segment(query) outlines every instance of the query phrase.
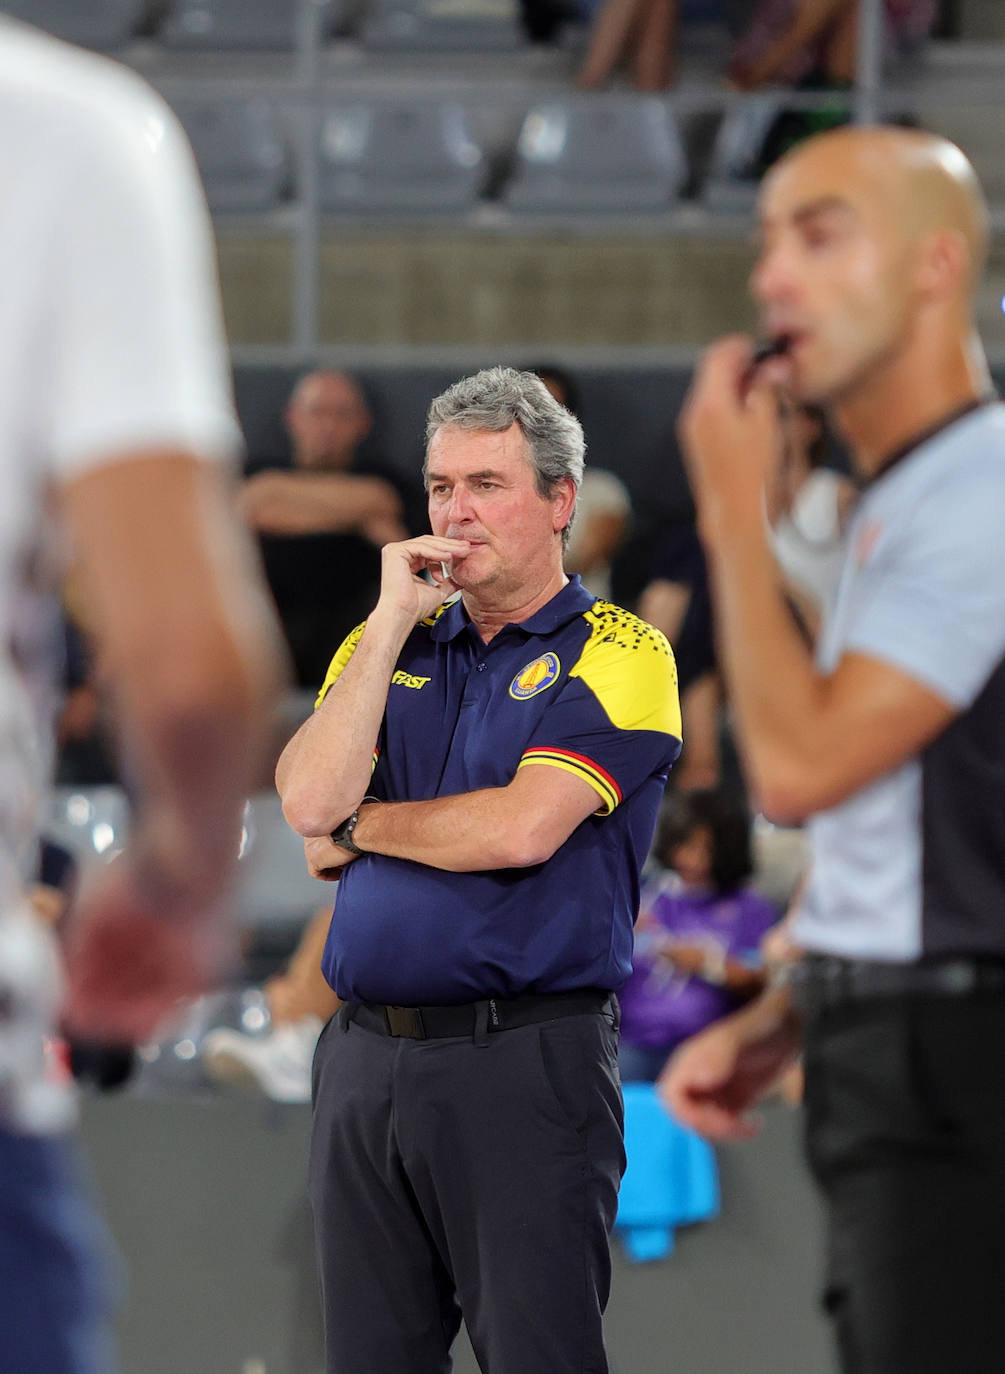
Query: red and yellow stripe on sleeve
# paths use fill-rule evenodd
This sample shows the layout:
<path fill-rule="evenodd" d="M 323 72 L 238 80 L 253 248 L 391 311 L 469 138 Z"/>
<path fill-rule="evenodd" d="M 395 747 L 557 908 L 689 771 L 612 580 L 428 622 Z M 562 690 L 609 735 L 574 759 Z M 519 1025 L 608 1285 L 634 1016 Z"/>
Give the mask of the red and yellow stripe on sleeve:
<path fill-rule="evenodd" d="M 622 800 L 623 795 L 616 781 L 609 773 L 588 757 L 565 749 L 542 746 L 528 748 L 522 755 L 518 769 L 528 765 L 544 765 L 560 768 L 588 782 L 600 796 L 603 805 L 598 808 L 597 814 L 609 815 Z"/>

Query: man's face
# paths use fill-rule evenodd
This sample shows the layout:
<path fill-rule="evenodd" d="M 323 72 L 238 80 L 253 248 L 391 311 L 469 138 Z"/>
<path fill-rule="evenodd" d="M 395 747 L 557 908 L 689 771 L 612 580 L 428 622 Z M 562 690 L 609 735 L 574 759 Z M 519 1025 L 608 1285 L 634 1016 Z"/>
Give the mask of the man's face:
<path fill-rule="evenodd" d="M 889 196 L 849 154 L 830 149 L 805 150 L 769 177 L 761 205 L 761 246 L 751 283 L 767 336 L 787 336 L 793 395 L 802 402 L 841 402 L 877 367 L 894 359 L 909 333 L 915 301 L 912 290 L 912 251 Z"/>
<path fill-rule="evenodd" d="M 453 581 L 464 590 L 492 590 L 494 594 L 518 595 L 524 586 L 529 589 L 561 567 L 561 543 L 556 531 L 564 525 L 572 508 L 571 479 L 558 484 L 556 495 L 550 498 L 540 496 L 522 430 L 515 423 L 503 432 L 468 430 L 452 425 L 440 429 L 430 445 L 427 466 L 429 519 L 434 535 L 467 540 L 474 546 L 469 554 L 452 562 Z"/>
<path fill-rule="evenodd" d="M 293 444 L 295 461 L 298 467 L 313 469 L 340 469 L 350 466 L 356 449 L 370 429 L 370 416 L 357 389 L 351 380 L 335 373 L 327 374 L 310 375 L 299 384 L 287 410 L 287 425 Z"/>

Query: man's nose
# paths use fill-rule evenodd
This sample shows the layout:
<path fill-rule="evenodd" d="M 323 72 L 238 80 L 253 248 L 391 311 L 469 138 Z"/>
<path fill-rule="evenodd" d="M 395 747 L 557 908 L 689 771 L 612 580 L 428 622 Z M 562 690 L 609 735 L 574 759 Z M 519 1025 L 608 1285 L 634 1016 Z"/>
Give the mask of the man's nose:
<path fill-rule="evenodd" d="M 777 304 L 791 300 L 794 288 L 794 283 L 791 265 L 785 254 L 776 249 L 762 251 L 752 270 L 750 278 L 750 290 L 755 301 L 760 304 Z"/>
<path fill-rule="evenodd" d="M 472 514 L 470 494 L 463 485 L 457 483 L 452 490 L 450 499 L 448 503 L 448 514 L 451 522 L 461 522 L 470 519 Z"/>

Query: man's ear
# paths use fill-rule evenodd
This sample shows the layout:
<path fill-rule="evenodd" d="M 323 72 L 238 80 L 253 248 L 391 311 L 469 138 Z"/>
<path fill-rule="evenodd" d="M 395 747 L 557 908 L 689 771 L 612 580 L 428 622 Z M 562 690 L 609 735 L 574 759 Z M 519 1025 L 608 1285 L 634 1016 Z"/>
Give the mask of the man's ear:
<path fill-rule="evenodd" d="M 552 497 L 553 507 L 553 529 L 557 532 L 563 530 L 569 523 L 575 506 L 577 491 L 576 485 L 571 477 L 566 477 L 558 480 L 554 485 Z"/>
<path fill-rule="evenodd" d="M 932 232 L 923 243 L 922 258 L 919 269 L 919 283 L 924 293 L 934 299 L 947 299 L 957 294 L 968 285 L 973 271 L 971 248 L 965 236 L 960 230 L 944 228 Z"/>

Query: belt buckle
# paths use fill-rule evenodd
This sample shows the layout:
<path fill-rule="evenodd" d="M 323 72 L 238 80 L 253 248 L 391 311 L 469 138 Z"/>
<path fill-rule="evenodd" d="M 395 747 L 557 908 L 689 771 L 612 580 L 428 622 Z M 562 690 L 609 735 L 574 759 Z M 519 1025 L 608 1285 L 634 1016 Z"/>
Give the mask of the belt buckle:
<path fill-rule="evenodd" d="M 421 1014 L 417 1008 L 387 1005 L 385 1008 L 390 1034 L 395 1037 L 422 1039 L 426 1038 L 424 1027 Z"/>

